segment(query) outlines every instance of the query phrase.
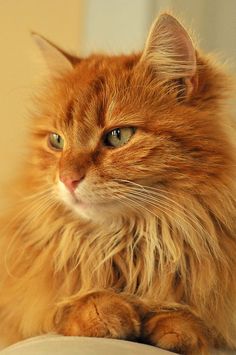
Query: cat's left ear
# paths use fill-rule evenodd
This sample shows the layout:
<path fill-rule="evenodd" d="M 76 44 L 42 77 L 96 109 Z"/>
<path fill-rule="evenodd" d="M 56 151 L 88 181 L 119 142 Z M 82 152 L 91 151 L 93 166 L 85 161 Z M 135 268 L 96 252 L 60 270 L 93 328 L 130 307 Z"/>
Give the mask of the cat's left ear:
<path fill-rule="evenodd" d="M 197 76 L 197 65 L 196 52 L 191 39 L 184 27 L 172 16 L 168 14 L 162 14 L 154 23 L 149 34 L 141 60 L 151 65 L 158 75 L 162 80 L 177 83 L 181 91 L 180 93 L 182 97 L 189 98 L 197 88 L 198 79 Z"/>
<path fill-rule="evenodd" d="M 52 75 L 59 74 L 68 71 L 72 70 L 77 62 L 79 61 L 79 59 L 67 53 L 54 44 L 53 43 L 42 36 L 36 33 L 32 32 L 32 36 L 35 42 L 41 51 L 42 54 L 49 70 Z"/>

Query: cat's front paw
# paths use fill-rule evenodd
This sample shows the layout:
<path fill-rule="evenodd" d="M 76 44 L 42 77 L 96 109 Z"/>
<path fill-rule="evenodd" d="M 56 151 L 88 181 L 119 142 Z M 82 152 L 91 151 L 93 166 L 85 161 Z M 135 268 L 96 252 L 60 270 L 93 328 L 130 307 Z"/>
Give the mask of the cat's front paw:
<path fill-rule="evenodd" d="M 187 311 L 180 311 L 168 311 L 158 312 L 152 315 L 143 325 L 143 334 L 145 342 L 164 349 L 186 355 L 209 355 L 209 336 L 208 332 L 200 320 L 191 313 Z"/>
<path fill-rule="evenodd" d="M 57 327 L 58 332 L 64 335 L 71 336 L 78 336 L 101 337 L 135 340 L 140 334 L 140 319 L 138 314 L 132 305 L 122 297 L 114 293 L 106 291 L 97 292 L 91 293 L 81 298 L 74 304 L 68 307 L 65 311 L 59 326 Z"/>

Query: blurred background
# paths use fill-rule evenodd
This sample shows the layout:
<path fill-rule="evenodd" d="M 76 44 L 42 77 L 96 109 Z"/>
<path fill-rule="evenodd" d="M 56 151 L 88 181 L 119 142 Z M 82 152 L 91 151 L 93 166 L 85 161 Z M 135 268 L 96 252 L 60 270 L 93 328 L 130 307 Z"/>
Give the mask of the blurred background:
<path fill-rule="evenodd" d="M 79 55 L 85 55 L 92 51 L 107 51 L 114 53 L 136 51 L 142 49 L 151 23 L 160 11 L 171 9 L 184 20 L 187 26 L 193 29 L 201 48 L 218 54 L 223 61 L 227 61 L 233 74 L 236 74 L 236 0 L 199 0 L 195 1 L 187 0 L 34 0 L 0 0 L 0 42 L 1 46 L 0 79 L 0 118 L 1 122 L 0 157 L 1 170 L 0 183 L 9 179 L 16 172 L 24 144 L 28 113 L 27 111 L 30 106 L 30 95 L 35 89 L 32 84 L 44 69 L 37 59 L 41 55 L 31 39 L 29 32 L 33 30 L 43 35 L 63 48 Z"/>

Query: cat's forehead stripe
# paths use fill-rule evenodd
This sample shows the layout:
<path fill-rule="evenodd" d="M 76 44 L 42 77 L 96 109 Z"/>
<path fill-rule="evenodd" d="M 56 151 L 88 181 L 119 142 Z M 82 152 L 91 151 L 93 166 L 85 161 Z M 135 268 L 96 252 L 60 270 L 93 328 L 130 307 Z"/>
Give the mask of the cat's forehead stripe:
<path fill-rule="evenodd" d="M 69 125 L 72 121 L 73 123 L 74 107 L 74 102 L 71 98 L 68 104 L 66 109 L 66 113 L 65 117 L 66 119 L 66 121 Z"/>

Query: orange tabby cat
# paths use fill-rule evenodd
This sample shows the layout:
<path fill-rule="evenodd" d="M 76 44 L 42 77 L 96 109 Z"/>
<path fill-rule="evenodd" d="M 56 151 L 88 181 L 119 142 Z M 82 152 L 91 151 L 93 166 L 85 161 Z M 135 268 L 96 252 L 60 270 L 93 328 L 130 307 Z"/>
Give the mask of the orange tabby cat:
<path fill-rule="evenodd" d="M 1 261 L 0 301 L 1 317 L 1 332 L 8 343 L 39 334 L 54 331 L 67 335 L 77 335 L 138 340 L 185 354 L 207 354 L 211 346 L 236 348 L 236 237 L 235 233 L 236 173 L 235 139 L 231 122 L 224 103 L 230 92 L 230 83 L 226 74 L 207 57 L 195 49 L 189 36 L 177 20 L 170 15 L 162 14 L 153 25 L 144 50 L 141 54 L 115 56 L 95 55 L 82 59 L 67 54 L 41 37 L 35 35 L 52 73 L 51 79 L 37 100 L 37 108 L 32 117 L 28 160 L 25 164 L 21 178 L 15 183 L 16 193 L 13 198 L 11 211 L 3 217 L 0 243 Z"/>

